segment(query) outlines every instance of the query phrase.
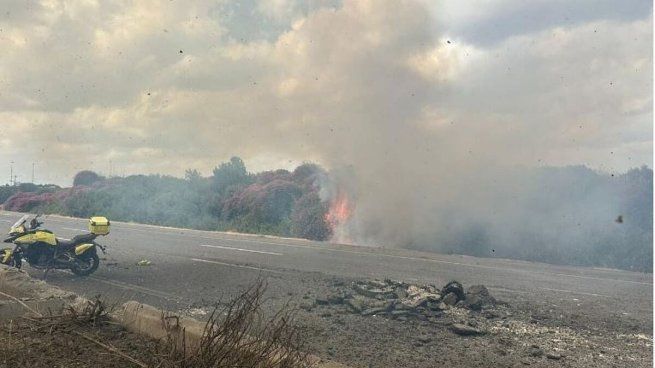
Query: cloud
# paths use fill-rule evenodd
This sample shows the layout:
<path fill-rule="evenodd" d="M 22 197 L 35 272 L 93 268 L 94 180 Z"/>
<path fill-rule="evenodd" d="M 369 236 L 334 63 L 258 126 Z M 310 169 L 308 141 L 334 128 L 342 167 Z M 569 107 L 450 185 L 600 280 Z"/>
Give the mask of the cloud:
<path fill-rule="evenodd" d="M 496 0 L 486 1 L 482 3 L 452 0 L 428 3 L 434 14 L 440 29 L 444 30 L 466 42 L 481 46 L 492 46 L 513 36 L 536 33 L 549 29 L 559 27 L 576 27 L 586 23 L 601 21 L 630 22 L 648 17 L 652 12 L 652 2 L 644 0 L 628 0 L 618 3 L 611 0 L 579 0 L 575 1 L 559 0 L 534 0 L 530 1 L 516 0 Z"/>
<path fill-rule="evenodd" d="M 358 169 L 374 200 L 386 184 L 372 178 L 400 178 L 423 174 L 427 181 L 446 171 L 454 174 L 492 163 L 538 165 L 586 164 L 609 170 L 622 170 L 642 164 L 652 164 L 652 54 L 652 17 L 639 13 L 643 3 L 617 5 L 619 15 L 613 15 L 606 4 L 597 10 L 565 5 L 575 21 L 562 21 L 560 8 L 541 2 L 533 8 L 510 1 L 493 2 L 488 9 L 467 7 L 460 2 L 391 1 L 295 2 L 196 2 L 191 5 L 182 2 L 54 1 L 28 4 L 21 2 L 8 3 L 11 15 L 0 20 L 0 46 L 5 54 L 0 59 L 0 132 L 15 142 L 30 140 L 30 146 L 4 141 L 0 159 L 19 162 L 18 173 L 25 179 L 33 161 L 38 163 L 40 179 L 65 184 L 82 167 L 107 172 L 109 162 L 127 173 L 161 173 L 181 175 L 187 167 L 197 167 L 207 174 L 216 163 L 238 153 L 255 170 L 288 165 L 311 159 L 333 168 L 348 166 Z M 551 10 L 535 28 L 514 22 L 497 31 L 506 14 L 522 14 L 538 20 L 545 6 Z M 381 204 L 380 211 L 395 207 L 393 202 Z"/>

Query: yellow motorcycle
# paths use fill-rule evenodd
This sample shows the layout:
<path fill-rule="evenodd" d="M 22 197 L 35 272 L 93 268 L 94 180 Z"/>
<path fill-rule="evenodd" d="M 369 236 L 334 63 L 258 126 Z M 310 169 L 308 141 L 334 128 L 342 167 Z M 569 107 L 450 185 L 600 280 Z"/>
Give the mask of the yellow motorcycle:
<path fill-rule="evenodd" d="M 27 261 L 30 266 L 37 269 L 45 269 L 44 279 L 50 269 L 68 269 L 78 276 L 88 276 L 98 268 L 100 260 L 97 253 L 97 247 L 105 253 L 106 248 L 94 241 L 99 236 L 109 234 L 110 221 L 103 217 L 92 217 L 89 222 L 89 233 L 78 235 L 69 240 L 57 238 L 53 232 L 42 228 L 43 222 L 39 221 L 40 215 L 36 215 L 28 224 L 29 215 L 25 215 L 11 227 L 8 237 L 3 242 L 15 244 L 13 248 L 5 248 L 0 251 L 0 263 L 21 269 L 23 259 Z"/>

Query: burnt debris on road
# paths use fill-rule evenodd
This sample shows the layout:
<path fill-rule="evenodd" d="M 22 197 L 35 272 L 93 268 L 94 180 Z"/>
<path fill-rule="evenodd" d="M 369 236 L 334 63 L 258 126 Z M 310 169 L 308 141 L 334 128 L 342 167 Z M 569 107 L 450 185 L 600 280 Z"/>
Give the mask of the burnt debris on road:
<path fill-rule="evenodd" d="M 334 290 L 316 298 L 313 305 L 304 304 L 304 309 L 310 309 L 317 307 L 336 307 L 345 309 L 352 313 L 364 316 L 385 316 L 395 319 L 406 320 L 411 318 L 436 322 L 443 316 L 445 311 L 451 308 L 464 308 L 475 311 L 482 312 L 484 308 L 492 308 L 499 304 L 484 285 L 474 285 L 465 290 L 462 284 L 456 281 L 451 281 L 441 288 L 429 284 L 421 285 L 387 279 L 383 281 L 374 280 L 354 282 L 350 285 L 335 285 Z M 472 326 L 452 330 L 456 333 L 462 335 L 475 335 L 483 332 Z"/>

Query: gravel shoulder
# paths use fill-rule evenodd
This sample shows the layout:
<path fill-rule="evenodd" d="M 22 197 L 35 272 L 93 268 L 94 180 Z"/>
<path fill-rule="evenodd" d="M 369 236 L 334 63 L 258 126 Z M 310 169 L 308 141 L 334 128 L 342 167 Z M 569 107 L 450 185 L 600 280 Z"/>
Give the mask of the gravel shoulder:
<path fill-rule="evenodd" d="M 549 367 L 615 367 L 619 366 L 652 367 L 652 327 L 633 320 L 594 315 L 594 310 L 586 312 L 583 308 L 574 313 L 567 312 L 557 305 L 538 305 L 504 297 L 498 303 L 477 311 L 461 307 L 448 307 L 436 318 L 400 318 L 390 315 L 357 315 L 344 304 L 313 304 L 312 308 L 303 308 L 300 319 L 316 353 L 340 359 L 344 363 L 359 367 L 431 367 L 438 366 L 461 367 L 507 367 L 524 366 Z M 334 280 L 325 286 L 318 298 L 323 300 L 325 293 L 329 294 L 359 280 Z M 453 332 L 453 326 L 470 326 L 485 333 L 466 336 Z M 311 301 L 316 295 L 309 294 L 305 299 Z"/>
<path fill-rule="evenodd" d="M 165 264 L 157 263 L 149 268 L 126 265 L 112 275 L 115 279 L 109 283 L 95 279 L 76 279 L 63 272 L 53 273 L 48 282 L 91 296 L 98 294 L 116 302 L 134 299 L 203 320 L 216 303 L 236 294 L 259 277 L 264 277 L 268 284 L 264 308 L 271 314 L 288 304 L 297 308 L 296 321 L 308 343 L 308 352 L 355 367 L 516 367 L 520 366 L 553 367 L 651 367 L 653 358 L 652 341 L 652 306 L 639 306 L 643 311 L 636 314 L 620 306 L 631 301 L 619 297 L 607 298 L 579 295 L 562 297 L 555 293 L 517 293 L 491 289 L 492 295 L 502 303 L 492 309 L 496 315 L 491 317 L 483 311 L 473 311 L 461 308 L 449 308 L 438 318 L 430 320 L 391 318 L 387 316 L 354 314 L 345 305 L 316 305 L 316 299 L 371 279 L 339 277 L 321 273 L 289 272 L 282 274 L 259 274 L 244 270 L 235 270 L 217 277 L 200 268 L 187 278 L 163 271 Z M 461 336 L 452 332 L 451 327 L 454 323 L 478 325 L 488 333 L 475 336 Z M 159 285 L 167 285 L 156 289 L 166 293 L 153 293 L 149 289 L 131 289 L 128 285 Z M 178 274 L 187 274 L 182 268 Z"/>
<path fill-rule="evenodd" d="M 652 367 L 652 320 L 626 315 L 592 298 L 572 301 L 542 298 L 536 303 L 533 295 L 527 300 L 514 293 L 492 293 L 497 302 L 477 310 L 472 310 L 463 306 L 449 306 L 437 313 L 417 316 L 393 315 L 378 313 L 366 315 L 354 312 L 347 302 L 340 301 L 338 296 L 353 292 L 353 285 L 364 284 L 372 280 L 306 274 L 292 287 L 278 278 L 269 278 L 269 309 L 271 313 L 288 303 L 297 308 L 296 322 L 302 330 L 311 353 L 355 367 L 526 367 Z M 211 307 L 209 303 L 197 302 L 179 311 L 199 318 Z M 468 326 L 484 333 L 468 335 L 454 332 L 454 326 Z"/>

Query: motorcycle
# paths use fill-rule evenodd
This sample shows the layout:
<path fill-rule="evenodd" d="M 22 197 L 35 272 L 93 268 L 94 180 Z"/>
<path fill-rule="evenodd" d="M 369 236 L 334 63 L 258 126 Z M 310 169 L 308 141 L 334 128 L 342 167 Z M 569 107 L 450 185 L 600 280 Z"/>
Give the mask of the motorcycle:
<path fill-rule="evenodd" d="M 37 215 L 28 223 L 29 215 L 24 215 L 11 228 L 8 236 L 3 242 L 15 244 L 13 248 L 5 248 L 0 251 L 0 263 L 21 269 L 23 259 L 27 261 L 30 266 L 37 269 L 45 269 L 44 279 L 50 269 L 67 269 L 79 276 L 88 276 L 97 270 L 100 262 L 97 252 L 97 247 L 105 254 L 106 248 L 95 241 L 98 236 L 107 235 L 109 231 L 109 221 L 103 217 L 91 217 L 89 224 L 89 233 L 80 234 L 69 240 L 56 237 L 52 231 L 40 227 L 44 224 L 39 219 L 41 215 Z"/>

